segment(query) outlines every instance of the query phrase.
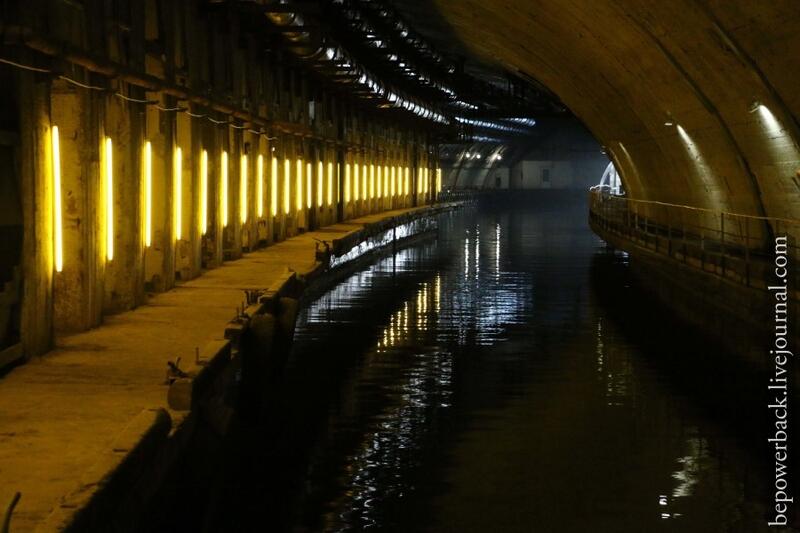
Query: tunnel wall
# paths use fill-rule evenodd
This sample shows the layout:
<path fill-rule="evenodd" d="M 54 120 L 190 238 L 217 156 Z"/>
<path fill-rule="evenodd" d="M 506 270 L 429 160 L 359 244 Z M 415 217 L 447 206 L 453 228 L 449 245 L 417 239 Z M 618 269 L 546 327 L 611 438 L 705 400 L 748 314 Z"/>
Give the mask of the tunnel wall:
<path fill-rule="evenodd" d="M 652 0 L 546 1 L 468 0 L 461 2 L 436 1 L 437 7 L 463 45 L 487 60 L 536 79 L 555 93 L 582 120 L 605 147 L 620 172 L 630 197 L 758 216 L 800 218 L 800 158 L 798 120 L 800 113 L 800 92 L 796 91 L 800 77 L 800 10 L 794 0 L 767 2 L 703 0 L 656 1 Z"/>
<path fill-rule="evenodd" d="M 774 293 L 766 290 L 757 283 L 745 284 L 716 267 L 712 269 L 677 255 L 665 255 L 663 245 L 660 251 L 626 238 L 618 232 L 603 226 L 602 221 L 591 219 L 590 224 L 594 232 L 601 236 L 611 247 L 629 252 L 630 270 L 640 287 L 652 296 L 655 304 L 662 306 L 692 328 L 691 332 L 701 337 L 711 339 L 740 361 L 755 368 L 764 369 L 774 365 L 774 358 L 768 352 L 768 347 L 774 345 L 776 323 L 764 318 L 776 316 L 776 299 Z M 788 305 L 789 329 L 791 341 L 795 346 L 800 337 L 800 303 L 791 295 Z M 772 274 L 774 265 L 762 265 L 765 273 Z M 765 284 L 778 284 L 774 278 L 766 277 Z M 800 376 L 796 370 L 790 378 L 796 383 Z M 758 272 L 754 264 L 752 269 L 754 278 Z"/>
<path fill-rule="evenodd" d="M 243 27 L 239 13 L 225 5 L 151 0 L 117 4 L 94 0 L 80 3 L 51 0 L 33 0 L 22 6 L 8 6 L 2 25 L 7 44 L 3 52 L 18 65 L 0 64 L 19 101 L 19 143 L 17 147 L 24 226 L 23 262 L 24 292 L 20 321 L 25 356 L 47 352 L 57 334 L 84 330 L 101 324 L 104 316 L 145 304 L 148 292 L 161 292 L 247 252 L 304 231 L 373 212 L 434 202 L 436 194 L 436 159 L 426 131 L 395 122 L 320 83 L 320 79 L 278 49 L 264 46 L 264 35 Z M 355 191 L 355 164 L 364 180 Z M 60 155 L 56 160 L 53 138 L 57 137 Z"/>

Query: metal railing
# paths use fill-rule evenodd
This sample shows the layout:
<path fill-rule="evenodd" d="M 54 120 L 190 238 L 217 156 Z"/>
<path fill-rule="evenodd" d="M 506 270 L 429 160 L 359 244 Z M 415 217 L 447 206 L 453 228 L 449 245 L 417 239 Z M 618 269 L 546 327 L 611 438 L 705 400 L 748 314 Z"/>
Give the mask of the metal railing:
<path fill-rule="evenodd" d="M 605 190 L 590 190 L 590 221 L 593 228 L 602 237 L 605 231 L 658 254 L 662 254 L 704 271 L 713 273 L 750 287 L 764 289 L 779 282 L 775 272 L 776 238 L 786 238 L 786 250 L 781 252 L 788 260 L 788 281 L 793 297 L 797 297 L 800 251 L 797 245 L 797 238 L 800 234 L 800 220 L 772 217 L 752 216 L 661 202 L 641 200 L 609 195 Z"/>
<path fill-rule="evenodd" d="M 482 194 L 482 191 L 473 189 L 445 189 L 438 193 L 437 198 L 437 202 L 453 202 L 476 203 Z"/>

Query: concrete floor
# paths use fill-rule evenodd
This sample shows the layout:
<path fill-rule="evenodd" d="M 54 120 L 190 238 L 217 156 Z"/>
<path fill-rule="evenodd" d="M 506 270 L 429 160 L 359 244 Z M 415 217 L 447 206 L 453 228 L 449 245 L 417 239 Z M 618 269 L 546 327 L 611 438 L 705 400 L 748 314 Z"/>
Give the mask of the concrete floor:
<path fill-rule="evenodd" d="M 180 356 L 186 363 L 194 361 L 195 348 L 215 339 L 222 339 L 225 326 L 244 299 L 244 288 L 267 288 L 288 268 L 300 273 L 310 270 L 314 265 L 315 238 L 328 240 L 361 229 L 363 225 L 418 209 L 412 208 L 385 212 L 356 219 L 297 236 L 229 262 L 167 292 L 153 295 L 146 304 L 134 310 L 107 317 L 102 326 L 92 330 L 59 338 L 54 350 L 15 369 L 0 381 L 0 516 L 16 490 L 23 494 L 11 522 L 11 531 L 28 531 L 44 520 L 63 496 L 79 488 L 82 476 L 132 419 L 145 408 L 167 408 L 166 362 Z M 175 420 L 183 415 L 173 412 Z"/>

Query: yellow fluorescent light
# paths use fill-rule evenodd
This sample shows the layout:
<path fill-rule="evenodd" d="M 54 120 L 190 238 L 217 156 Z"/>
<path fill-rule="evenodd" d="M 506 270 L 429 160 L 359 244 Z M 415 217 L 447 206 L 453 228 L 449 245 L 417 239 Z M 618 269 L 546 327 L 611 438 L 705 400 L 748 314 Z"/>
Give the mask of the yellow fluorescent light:
<path fill-rule="evenodd" d="M 63 268 L 63 239 L 62 216 L 61 193 L 61 172 L 59 131 L 57 126 L 52 126 L 51 133 L 51 153 L 53 200 L 53 225 L 54 267 L 57 272 L 61 272 Z"/>
<path fill-rule="evenodd" d="M 240 158 L 240 219 L 242 224 L 246 223 L 248 215 L 248 159 L 246 154 L 242 154 Z"/>
<path fill-rule="evenodd" d="M 374 164 L 370 164 L 370 178 L 369 197 L 370 199 L 374 198 L 375 192 L 375 168 Z"/>
<path fill-rule="evenodd" d="M 311 209 L 312 205 L 312 165 L 309 161 L 306 166 L 306 186 L 307 208 Z"/>
<path fill-rule="evenodd" d="M 441 192 L 442 182 L 442 175 L 441 168 L 437 168 L 436 171 L 436 191 L 437 193 Z"/>
<path fill-rule="evenodd" d="M 271 186 L 270 190 L 271 210 L 271 215 L 276 217 L 277 213 L 278 189 L 277 187 L 278 177 L 278 161 L 276 157 L 272 157 L 271 170 Z"/>
<path fill-rule="evenodd" d="M 301 211 L 303 208 L 303 161 L 298 158 L 296 164 L 296 206 L 297 211 Z"/>
<path fill-rule="evenodd" d="M 114 250 L 114 229 L 113 196 L 113 149 L 111 137 L 105 137 L 105 144 L 104 156 L 105 164 L 105 176 L 106 208 L 106 256 L 109 261 L 113 260 Z"/>
<path fill-rule="evenodd" d="M 392 166 L 394 167 L 391 167 L 391 173 L 390 192 L 392 197 L 394 197 L 396 192 L 396 167 Z"/>
<path fill-rule="evenodd" d="M 174 232 L 176 240 L 182 239 L 182 152 L 180 147 L 176 147 L 174 153 L 173 179 L 174 187 L 173 195 L 174 201 Z"/>
<path fill-rule="evenodd" d="M 382 167 L 379 165 L 377 168 L 377 197 L 380 198 L 382 197 Z"/>
<path fill-rule="evenodd" d="M 317 171 L 318 172 L 317 179 L 317 202 L 316 207 L 322 207 L 323 205 L 323 170 L 323 162 L 319 160 Z"/>
<path fill-rule="evenodd" d="M 332 205 L 333 201 L 333 163 L 328 161 L 327 170 L 328 170 L 327 175 L 327 204 L 328 206 Z"/>
<path fill-rule="evenodd" d="M 263 156 L 259 153 L 257 160 L 257 217 L 263 217 L 263 207 L 264 199 L 263 195 L 264 191 L 264 182 Z"/>
<path fill-rule="evenodd" d="M 146 141 L 143 150 L 143 164 L 145 209 L 144 210 L 144 243 L 147 248 L 151 245 L 152 231 L 152 149 L 150 141 Z"/>
<path fill-rule="evenodd" d="M 286 214 L 290 214 L 290 196 L 291 174 L 291 168 L 289 159 L 284 159 L 284 195 L 283 199 L 284 211 Z"/>
<path fill-rule="evenodd" d="M 351 166 L 349 162 L 345 164 L 344 189 L 344 200 L 347 204 L 350 200 L 350 189 L 351 185 L 350 181 L 351 177 Z"/>
<path fill-rule="evenodd" d="M 362 185 L 360 197 L 361 200 L 366 200 L 368 197 L 368 193 L 367 178 L 368 180 L 367 165 L 362 163 L 361 168 L 362 177 L 361 180 Z"/>
<path fill-rule="evenodd" d="M 404 172 L 404 195 L 408 195 L 410 191 L 410 171 L 409 167 L 405 167 Z"/>
<path fill-rule="evenodd" d="M 423 192 L 427 194 L 428 193 L 429 185 L 428 180 L 429 182 L 429 176 L 428 169 L 426 166 L 423 171 L 424 175 L 423 188 Z"/>
<path fill-rule="evenodd" d="M 200 159 L 200 229 L 199 227 L 201 235 L 205 235 L 207 229 L 208 195 L 207 186 L 208 188 L 208 152 L 202 149 Z"/>
<path fill-rule="evenodd" d="M 220 204 L 222 224 L 223 227 L 227 227 L 228 223 L 228 154 L 223 149 L 221 157 L 220 189 Z"/>
<path fill-rule="evenodd" d="M 390 192 L 389 185 L 389 178 L 390 178 L 388 166 L 384 166 L 383 175 L 383 195 L 387 197 L 388 197 Z"/>
<path fill-rule="evenodd" d="M 354 200 L 358 201 L 360 199 L 359 194 L 359 164 L 356 162 L 354 165 L 354 180 L 353 185 L 354 189 L 353 194 Z M 346 190 L 346 194 L 349 194 L 349 180 L 348 182 L 348 186 Z M 348 171 L 349 169 L 349 163 L 348 165 Z"/>

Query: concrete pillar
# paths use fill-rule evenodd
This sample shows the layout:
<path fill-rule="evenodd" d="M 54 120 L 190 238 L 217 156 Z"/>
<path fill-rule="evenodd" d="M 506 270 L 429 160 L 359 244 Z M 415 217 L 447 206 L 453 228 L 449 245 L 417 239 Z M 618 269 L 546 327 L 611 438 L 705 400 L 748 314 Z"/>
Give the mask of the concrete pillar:
<path fill-rule="evenodd" d="M 191 219 L 192 233 L 193 275 L 200 275 L 204 267 L 209 268 L 216 264 L 213 254 L 209 254 L 207 235 L 211 220 L 212 204 L 213 162 L 214 150 L 209 148 L 213 146 L 213 139 L 209 131 L 210 123 L 203 118 L 193 118 L 191 122 L 191 158 L 193 201 L 194 208 Z M 205 162 L 205 192 L 202 188 L 202 158 L 204 151 L 206 155 Z M 194 114 L 205 115 L 205 109 L 196 109 Z M 205 208 L 205 224 L 203 224 L 203 212 Z M 205 206 L 202 204 L 205 196 Z"/>
<path fill-rule="evenodd" d="M 269 178 L 270 162 L 266 148 L 266 141 L 263 140 L 260 135 L 252 135 L 251 140 L 251 146 L 253 173 L 253 181 L 252 190 L 253 198 L 252 205 L 254 234 L 253 238 L 254 242 L 253 246 L 256 248 L 267 242 L 269 210 L 268 185 Z M 259 155 L 261 158 L 261 174 L 259 177 Z M 261 189 L 261 198 L 259 198 L 259 186 Z"/>
<path fill-rule="evenodd" d="M 154 106 L 148 106 L 146 110 L 146 136 L 151 144 L 151 176 L 152 180 L 151 203 L 151 227 L 150 246 L 145 248 L 145 285 L 148 290 L 159 292 L 171 288 L 174 283 L 175 266 L 174 259 L 174 241 L 172 223 L 173 202 L 172 191 L 172 182 L 174 113 L 161 111 Z M 159 104 L 163 107 L 174 107 L 172 100 L 165 97 Z"/>
<path fill-rule="evenodd" d="M 54 267 L 53 258 L 53 225 L 51 176 L 52 168 L 49 157 L 50 129 L 50 99 L 49 82 L 37 75 L 27 72 L 18 72 L 18 97 L 20 112 L 20 130 L 19 169 L 21 176 L 21 193 L 24 227 L 22 263 L 23 283 L 21 322 L 21 340 L 26 357 L 42 354 L 50 348 L 52 341 L 53 309 L 52 288 Z"/>
<path fill-rule="evenodd" d="M 224 234 L 222 216 L 221 182 L 223 175 L 222 166 L 223 150 L 226 150 L 225 131 L 212 125 L 207 125 L 205 133 L 208 142 L 206 149 L 208 153 L 208 224 L 204 240 L 205 252 L 209 262 L 208 267 L 220 266 L 224 259 Z"/>
<path fill-rule="evenodd" d="M 289 173 L 291 169 L 292 162 L 289 156 L 286 138 L 282 135 L 278 141 L 279 143 L 276 151 L 278 163 L 277 192 L 278 199 L 277 206 L 277 214 L 275 222 L 276 226 L 276 230 L 275 234 L 278 241 L 285 239 L 287 230 L 287 218 L 285 206 L 286 173 L 286 165 L 289 164 Z"/>
<path fill-rule="evenodd" d="M 240 194 L 245 185 L 246 195 L 244 207 L 246 214 L 246 221 L 242 224 L 241 237 L 243 250 L 250 251 L 254 250 L 258 247 L 259 239 L 259 220 L 257 214 L 257 166 L 259 151 L 259 136 L 244 130 L 241 134 L 241 142 L 239 182 Z M 246 181 L 242 174 L 241 155 L 246 155 Z M 239 200 L 242 209 L 242 199 L 240 195 Z"/>
<path fill-rule="evenodd" d="M 109 192 L 106 188 L 108 184 L 105 172 L 105 150 L 101 151 L 100 185 L 94 206 L 103 206 L 103 217 L 100 234 L 107 240 L 108 218 L 110 214 L 113 230 L 113 258 L 109 259 L 107 247 L 109 243 L 102 243 L 106 257 L 102 264 L 103 270 L 104 299 L 103 312 L 113 313 L 131 309 L 143 300 L 141 271 L 142 259 L 142 244 L 140 211 L 142 124 L 140 120 L 132 120 L 131 106 L 140 104 L 132 104 L 112 95 L 104 97 L 105 110 L 103 120 L 105 136 L 111 139 L 112 155 L 111 212 L 106 214 L 107 205 L 106 196 Z"/>
<path fill-rule="evenodd" d="M 171 164 L 170 181 L 173 188 L 173 201 L 170 207 L 170 212 L 173 218 L 173 241 L 175 246 L 174 269 L 176 280 L 186 280 L 190 279 L 199 273 L 195 246 L 196 226 L 194 222 L 194 186 L 193 182 L 194 172 L 194 161 L 191 117 L 183 113 L 175 113 L 175 120 L 176 128 L 173 146 L 171 150 Z M 176 159 L 179 155 L 180 170 L 176 164 Z M 175 174 L 179 169 L 179 176 Z"/>
<path fill-rule="evenodd" d="M 225 260 L 238 259 L 242 254 L 241 225 L 239 214 L 239 201 L 240 155 L 241 151 L 240 142 L 234 130 L 223 128 L 223 145 L 228 152 L 227 171 L 227 226 L 223 228 L 223 246 Z"/>
<path fill-rule="evenodd" d="M 100 246 L 102 217 L 101 209 L 94 207 L 103 198 L 99 173 L 100 149 L 102 138 L 98 114 L 102 96 L 57 80 L 51 86 L 51 124 L 59 127 L 62 212 L 62 234 L 63 268 L 54 278 L 54 326 L 58 332 L 79 331 L 98 325 L 101 320 L 104 297 L 103 280 L 101 274 L 104 269 L 103 247 Z"/>

